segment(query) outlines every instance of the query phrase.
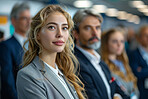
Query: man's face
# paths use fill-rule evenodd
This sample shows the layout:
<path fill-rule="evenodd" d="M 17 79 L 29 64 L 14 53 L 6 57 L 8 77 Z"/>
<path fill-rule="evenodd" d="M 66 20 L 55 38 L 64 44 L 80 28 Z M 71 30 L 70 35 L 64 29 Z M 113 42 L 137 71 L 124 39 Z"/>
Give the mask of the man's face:
<path fill-rule="evenodd" d="M 148 47 L 148 27 L 146 28 L 142 31 L 139 39 L 141 44 L 142 44 L 143 47 Z"/>
<path fill-rule="evenodd" d="M 29 10 L 25 10 L 19 14 L 18 17 L 19 18 L 14 19 L 13 26 L 14 24 L 15 31 L 23 34 L 27 34 L 26 33 L 28 30 L 30 26 L 31 21 L 31 17 L 30 12 Z"/>
<path fill-rule="evenodd" d="M 78 36 L 77 41 L 77 45 L 83 48 L 85 47 L 86 48 L 91 45 L 96 43 L 100 42 L 99 40 L 101 37 L 101 24 L 98 18 L 93 16 L 88 16 L 80 23 L 79 28 L 79 33 L 77 34 Z"/>

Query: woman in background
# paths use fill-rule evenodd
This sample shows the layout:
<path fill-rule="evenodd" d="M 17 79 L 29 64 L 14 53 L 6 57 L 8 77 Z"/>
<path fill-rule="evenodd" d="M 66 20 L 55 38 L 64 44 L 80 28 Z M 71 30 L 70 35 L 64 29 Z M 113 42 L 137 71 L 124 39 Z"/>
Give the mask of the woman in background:
<path fill-rule="evenodd" d="M 18 72 L 17 81 L 17 86 L 18 98 L 21 99 L 79 99 L 77 98 L 83 99 L 84 97 L 82 93 L 84 91 L 84 87 L 79 86 L 83 85 L 79 79 L 75 74 L 76 69 L 78 69 L 73 64 L 77 65 L 77 60 L 73 54 L 72 52 L 74 45 L 73 41 L 70 35 L 70 31 L 73 26 L 73 22 L 69 14 L 66 12 L 60 7 L 56 5 L 48 5 L 48 6 L 40 10 L 35 16 L 32 20 L 31 27 L 28 37 L 29 46 L 25 53 L 23 63 L 23 68 Z"/>
<path fill-rule="evenodd" d="M 102 34 L 101 41 L 101 56 L 102 58 L 109 67 L 112 73 L 113 77 L 116 79 L 117 83 L 126 94 L 132 98 L 130 99 L 137 99 L 138 97 L 138 92 L 136 83 L 136 79 L 130 68 L 127 55 L 126 54 L 124 46 L 125 40 L 124 33 L 119 29 L 111 29 Z"/>

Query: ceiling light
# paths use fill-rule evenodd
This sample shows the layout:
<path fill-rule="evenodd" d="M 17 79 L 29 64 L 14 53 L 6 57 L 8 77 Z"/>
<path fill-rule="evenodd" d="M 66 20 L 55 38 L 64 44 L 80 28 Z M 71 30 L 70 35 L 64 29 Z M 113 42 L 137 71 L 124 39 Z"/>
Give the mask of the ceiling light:
<path fill-rule="evenodd" d="M 127 13 L 127 18 L 130 18 L 132 15 L 133 14 Z"/>
<path fill-rule="evenodd" d="M 140 5 L 144 5 L 143 1 L 131 1 L 132 6 L 135 7 L 139 6 Z"/>
<path fill-rule="evenodd" d="M 78 0 L 74 2 L 74 6 L 80 8 L 88 8 L 92 6 L 92 2 L 88 0 Z"/>
<path fill-rule="evenodd" d="M 148 8 L 138 8 L 139 11 L 144 13 L 147 12 L 148 12 Z"/>
<path fill-rule="evenodd" d="M 139 16 L 135 15 L 130 16 L 132 17 L 128 17 L 127 21 L 130 22 L 134 22 L 132 23 L 139 24 L 140 23 L 140 19 Z"/>
<path fill-rule="evenodd" d="M 106 15 L 112 17 L 116 17 L 118 14 L 118 10 L 114 8 L 109 8 L 108 10 L 107 8 Z"/>
<path fill-rule="evenodd" d="M 122 20 L 126 20 L 127 18 L 127 12 L 123 11 L 118 11 L 118 15 L 117 18 Z"/>
<path fill-rule="evenodd" d="M 147 6 L 145 5 L 140 5 L 136 6 L 136 8 L 147 8 Z"/>
<path fill-rule="evenodd" d="M 107 9 L 108 8 L 104 5 L 94 5 L 93 8 L 94 9 L 99 13 L 105 13 Z"/>
<path fill-rule="evenodd" d="M 147 16 L 148 16 L 148 12 L 145 12 L 144 15 Z"/>

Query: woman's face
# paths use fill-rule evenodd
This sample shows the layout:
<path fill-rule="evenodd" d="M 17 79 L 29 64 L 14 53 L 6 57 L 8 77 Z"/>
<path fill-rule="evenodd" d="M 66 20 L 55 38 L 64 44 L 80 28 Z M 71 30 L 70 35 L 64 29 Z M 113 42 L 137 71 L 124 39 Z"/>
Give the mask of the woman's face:
<path fill-rule="evenodd" d="M 63 14 L 59 12 L 54 12 L 50 14 L 45 23 L 45 25 L 41 28 L 40 32 L 39 32 L 37 37 L 39 41 L 43 47 L 43 51 L 45 51 L 49 53 L 61 52 L 64 48 L 68 39 L 69 35 L 68 27 L 68 23 L 67 20 Z"/>
<path fill-rule="evenodd" d="M 122 51 L 123 53 L 124 45 L 124 35 L 120 32 L 116 32 L 112 34 L 111 34 L 108 41 L 108 45 L 109 53 L 112 54 L 117 55 L 121 55 Z"/>

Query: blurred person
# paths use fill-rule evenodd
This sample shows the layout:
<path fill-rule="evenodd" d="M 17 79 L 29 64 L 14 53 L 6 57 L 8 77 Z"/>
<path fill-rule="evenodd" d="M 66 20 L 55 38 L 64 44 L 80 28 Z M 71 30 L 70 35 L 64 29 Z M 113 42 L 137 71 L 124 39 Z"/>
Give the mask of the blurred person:
<path fill-rule="evenodd" d="M 30 26 L 31 17 L 30 13 L 30 9 L 28 5 L 29 4 L 23 3 L 18 3 L 13 6 L 15 7 L 13 7 L 10 15 L 11 21 L 14 27 L 15 31 L 13 36 L 7 40 L 0 43 L 0 59 L 1 73 L 2 93 L 2 99 L 17 99 L 16 86 L 16 80 L 17 72 L 19 69 L 21 63 L 22 61 L 23 49 L 22 45 L 23 47 L 24 40 L 26 40 L 26 34 Z"/>
<path fill-rule="evenodd" d="M 122 30 L 118 28 L 111 29 L 106 32 L 102 34 L 101 41 L 101 56 L 104 61 L 107 65 L 111 71 L 112 72 L 112 76 L 116 78 L 117 83 L 126 94 L 132 99 L 138 99 L 138 91 L 137 87 L 136 78 L 132 72 L 131 67 L 130 69 L 128 58 L 125 51 L 125 36 Z"/>
<path fill-rule="evenodd" d="M 137 49 L 130 51 L 129 55 L 127 56 L 129 56 L 129 60 L 131 68 L 132 68 L 133 72 L 138 79 L 138 82 L 137 83 L 140 94 L 140 99 L 146 99 L 147 96 L 148 98 L 148 25 L 144 25 L 146 26 L 142 26 L 139 31 L 137 35 L 138 45 Z"/>
<path fill-rule="evenodd" d="M 4 41 L 4 32 L 0 30 L 0 42 Z"/>
<path fill-rule="evenodd" d="M 28 38 L 29 45 L 28 49 L 25 53 L 23 63 L 23 68 L 18 72 L 17 79 L 17 84 L 16 82 L 18 97 L 20 99 L 84 99 L 82 92 L 85 89 L 79 85 L 79 84 L 83 85 L 79 79 L 75 74 L 76 70 L 76 65 L 78 62 L 72 52 L 74 44 L 72 39 L 70 35 L 70 31 L 73 26 L 73 22 L 69 14 L 63 10 L 60 6 L 56 5 L 49 5 L 42 9 L 32 18 L 31 27 Z"/>
<path fill-rule="evenodd" d="M 133 50 L 137 48 L 137 44 L 136 35 L 134 30 L 131 26 L 129 29 L 128 27 L 127 40 L 128 45 L 126 49 L 127 50 Z"/>
<path fill-rule="evenodd" d="M 128 98 L 116 83 L 116 81 L 111 76 L 111 74 L 106 64 L 99 58 L 101 58 L 100 56 L 95 50 L 99 48 L 100 47 L 101 29 L 101 24 L 103 20 L 101 15 L 93 10 L 91 9 L 81 9 L 76 12 L 73 18 L 75 25 L 74 29 L 72 31 L 73 35 L 75 38 L 75 42 L 76 46 L 74 50 L 74 53 L 78 59 L 78 60 L 80 64 L 80 78 L 84 84 L 85 86 L 86 93 L 89 99 L 113 99 L 111 98 L 118 99 L 128 99 Z"/>
<path fill-rule="evenodd" d="M 4 41 L 4 32 L 0 30 L 0 42 Z M 0 68 L 0 98 L 1 96 L 1 66 Z"/>

